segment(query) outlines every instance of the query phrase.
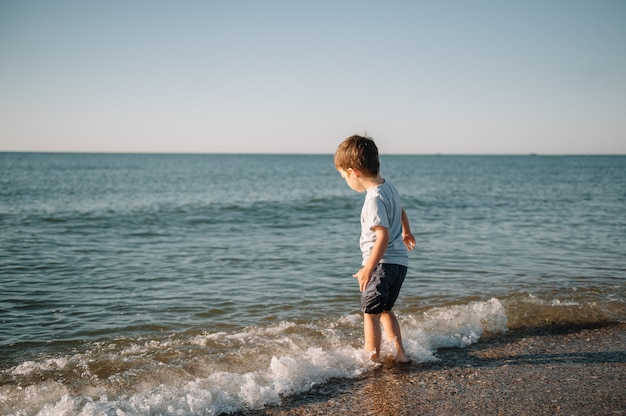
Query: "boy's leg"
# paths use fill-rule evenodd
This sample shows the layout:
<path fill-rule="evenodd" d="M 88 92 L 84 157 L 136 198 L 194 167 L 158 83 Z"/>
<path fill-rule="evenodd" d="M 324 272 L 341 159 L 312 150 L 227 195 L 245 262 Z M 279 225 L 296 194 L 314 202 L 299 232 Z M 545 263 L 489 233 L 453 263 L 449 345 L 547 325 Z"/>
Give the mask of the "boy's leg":
<path fill-rule="evenodd" d="M 374 314 L 364 313 L 364 328 L 365 350 L 373 353 L 371 356 L 372 361 L 378 362 L 379 358 L 381 342 L 381 331 L 380 320 L 381 314 Z"/>
<path fill-rule="evenodd" d="M 381 314 L 380 319 L 385 330 L 388 339 L 391 343 L 395 343 L 396 353 L 396 361 L 400 363 L 407 363 L 411 361 L 406 355 L 403 345 L 402 340 L 400 327 L 397 319 L 395 315 L 392 311 L 386 311 Z"/>

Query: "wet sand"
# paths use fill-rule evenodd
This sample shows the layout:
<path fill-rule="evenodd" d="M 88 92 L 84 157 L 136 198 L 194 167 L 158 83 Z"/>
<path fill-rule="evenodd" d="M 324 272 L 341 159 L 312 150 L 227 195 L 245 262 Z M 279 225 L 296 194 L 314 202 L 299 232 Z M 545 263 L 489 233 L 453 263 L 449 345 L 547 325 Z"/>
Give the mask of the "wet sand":
<path fill-rule="evenodd" d="M 331 415 L 543 415 L 626 415 L 626 323 L 590 327 L 553 327 L 513 331 L 503 335 L 487 336 L 471 347 L 439 350 L 436 355 L 441 361 L 430 363 L 417 363 L 401 366 L 389 364 L 356 380 L 336 380 L 317 387 L 305 394 L 283 399 L 282 405 L 237 414 L 243 416 Z"/>

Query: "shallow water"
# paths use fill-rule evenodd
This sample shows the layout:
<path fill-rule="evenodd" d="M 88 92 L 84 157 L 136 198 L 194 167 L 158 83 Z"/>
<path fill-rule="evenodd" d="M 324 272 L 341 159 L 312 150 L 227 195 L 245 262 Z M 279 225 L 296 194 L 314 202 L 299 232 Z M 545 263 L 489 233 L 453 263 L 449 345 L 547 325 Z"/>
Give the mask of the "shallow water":
<path fill-rule="evenodd" d="M 0 414 L 216 414 L 280 402 L 280 397 L 300 392 L 334 377 L 357 377 L 371 368 L 361 348 L 362 333 L 356 281 L 350 277 L 359 268 L 358 218 L 362 196 L 351 191 L 337 174 L 330 155 L 124 155 L 102 154 L 0 154 Z M 383 156 L 382 175 L 398 187 L 418 242 L 397 307 L 409 356 L 418 361 L 433 361 L 436 348 L 476 343 L 485 332 L 502 332 L 512 328 L 620 321 L 626 319 L 626 157 Z M 386 343 L 385 354 L 394 353 Z"/>

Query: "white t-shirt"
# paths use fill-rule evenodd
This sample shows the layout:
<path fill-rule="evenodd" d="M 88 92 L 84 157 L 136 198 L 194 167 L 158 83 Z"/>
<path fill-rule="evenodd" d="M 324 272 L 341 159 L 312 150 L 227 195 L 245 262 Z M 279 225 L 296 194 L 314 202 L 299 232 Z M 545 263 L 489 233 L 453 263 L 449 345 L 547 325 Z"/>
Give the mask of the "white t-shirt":
<path fill-rule="evenodd" d="M 381 185 L 368 189 L 365 198 L 361 214 L 361 229 L 360 246 L 363 258 L 363 266 L 367 261 L 373 248 L 376 237 L 373 227 L 378 226 L 386 227 L 389 231 L 389 242 L 383 257 L 380 262 L 402 265 L 408 267 L 408 253 L 402 238 L 402 208 L 400 198 L 398 193 L 394 186 L 388 181 L 384 181 Z"/>

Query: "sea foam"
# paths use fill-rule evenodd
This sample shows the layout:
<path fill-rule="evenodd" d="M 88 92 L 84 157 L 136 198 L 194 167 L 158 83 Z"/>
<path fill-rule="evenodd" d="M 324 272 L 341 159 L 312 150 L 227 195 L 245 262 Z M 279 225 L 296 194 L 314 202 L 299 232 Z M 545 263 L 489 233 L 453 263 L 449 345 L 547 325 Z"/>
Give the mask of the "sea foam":
<path fill-rule="evenodd" d="M 15 380 L 0 387 L 1 414 L 21 416 L 32 415 L 216 415 L 280 404 L 283 397 L 305 392 L 331 379 L 355 379 L 374 368 L 367 354 L 362 348 L 362 318 L 358 315 L 347 315 L 334 322 L 322 321 L 300 324 L 284 321 L 265 327 L 252 327 L 233 333 L 223 332 L 186 335 L 171 335 L 163 339 L 119 340 L 115 343 L 96 343 L 82 353 L 25 362 L 3 372 L 2 376 Z M 501 332 L 506 330 L 507 318 L 500 300 L 494 298 L 488 301 L 434 308 L 417 315 L 399 315 L 407 354 L 416 362 L 436 361 L 436 350 L 443 347 L 464 347 L 478 341 L 485 332 Z M 382 356 L 394 355 L 392 343 L 385 339 L 382 348 Z"/>

